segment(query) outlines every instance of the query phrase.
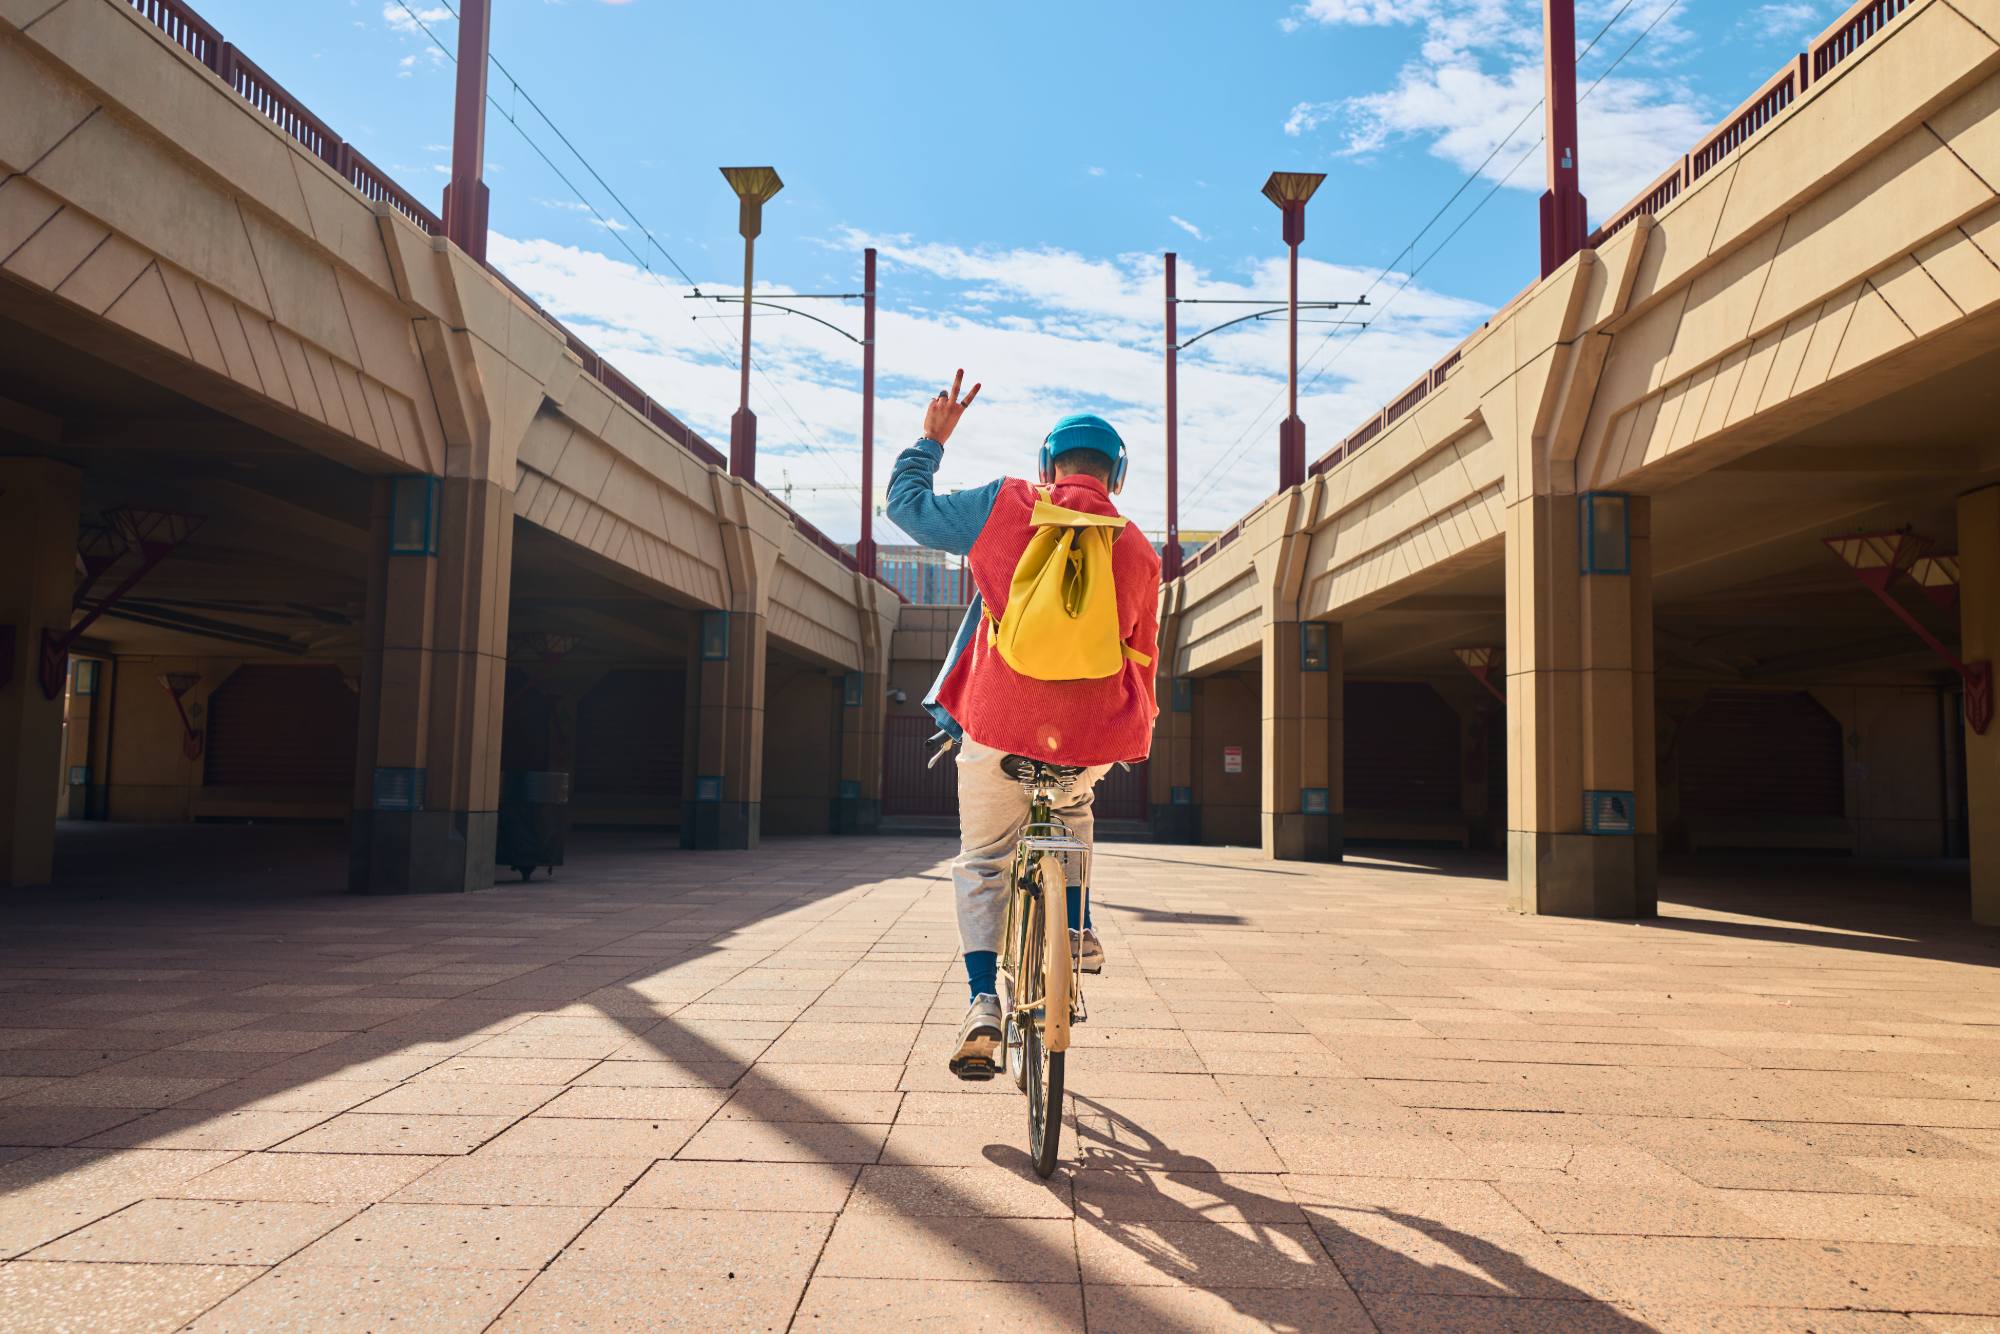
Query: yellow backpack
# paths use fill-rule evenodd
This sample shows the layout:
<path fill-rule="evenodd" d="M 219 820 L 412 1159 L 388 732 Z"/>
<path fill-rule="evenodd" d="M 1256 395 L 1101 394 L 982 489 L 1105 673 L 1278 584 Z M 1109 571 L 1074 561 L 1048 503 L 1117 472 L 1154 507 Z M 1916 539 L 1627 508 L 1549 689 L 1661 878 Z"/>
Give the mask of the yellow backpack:
<path fill-rule="evenodd" d="M 996 620 L 987 612 L 988 640 L 1012 669 L 1024 676 L 1045 681 L 1100 679 L 1118 674 L 1127 658 L 1148 666 L 1152 658 L 1126 646 L 1122 641 L 1113 571 L 1113 544 L 1127 521 L 1121 517 L 1085 513 L 1052 504 L 1050 487 L 1041 487 L 1030 519 L 1035 531 L 1013 572 L 1005 612 Z"/>

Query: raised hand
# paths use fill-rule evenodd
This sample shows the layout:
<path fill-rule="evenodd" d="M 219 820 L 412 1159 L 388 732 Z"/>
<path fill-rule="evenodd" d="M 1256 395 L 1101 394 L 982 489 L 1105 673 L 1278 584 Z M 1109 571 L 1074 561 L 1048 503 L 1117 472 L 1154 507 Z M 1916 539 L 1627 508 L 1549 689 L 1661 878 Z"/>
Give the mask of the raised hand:
<path fill-rule="evenodd" d="M 981 387 L 977 382 L 961 401 L 958 396 L 963 378 L 963 370 L 959 368 L 949 389 L 943 390 L 928 403 L 924 423 L 924 436 L 941 444 L 947 441 L 965 410 L 971 405 Z"/>

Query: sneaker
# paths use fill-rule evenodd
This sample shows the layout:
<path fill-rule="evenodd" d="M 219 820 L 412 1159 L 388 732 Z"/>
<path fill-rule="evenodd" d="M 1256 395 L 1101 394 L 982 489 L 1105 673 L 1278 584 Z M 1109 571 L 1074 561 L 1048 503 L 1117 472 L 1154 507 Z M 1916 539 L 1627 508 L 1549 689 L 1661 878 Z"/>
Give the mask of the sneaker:
<path fill-rule="evenodd" d="M 1105 960 L 1105 951 L 1094 929 L 1086 927 L 1081 933 L 1071 932 L 1071 945 L 1081 971 L 1090 974 L 1099 974 L 1103 971 Z"/>
<path fill-rule="evenodd" d="M 949 1070 L 963 1081 L 984 1081 L 992 1079 L 998 1071 L 998 1053 L 1002 1040 L 1001 1013 L 997 997 L 986 993 L 973 999 L 962 1027 L 957 1052 L 949 1061 Z"/>

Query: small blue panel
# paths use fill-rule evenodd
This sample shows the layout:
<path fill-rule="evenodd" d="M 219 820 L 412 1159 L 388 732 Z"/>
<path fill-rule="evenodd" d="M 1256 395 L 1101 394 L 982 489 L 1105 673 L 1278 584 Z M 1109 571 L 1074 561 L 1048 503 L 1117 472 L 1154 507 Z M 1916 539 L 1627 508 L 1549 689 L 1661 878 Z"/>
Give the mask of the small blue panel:
<path fill-rule="evenodd" d="M 1593 790 L 1584 792 L 1584 816 L 1585 832 L 1592 835 L 1629 836 L 1636 832 L 1636 807 L 1634 795 L 1631 791 L 1601 791 Z"/>
<path fill-rule="evenodd" d="M 722 798 L 722 777 L 705 775 L 696 777 L 695 801 L 705 803 L 713 803 L 720 802 Z"/>
<path fill-rule="evenodd" d="M 1173 786 L 1171 790 L 1170 801 L 1172 805 L 1181 806 L 1191 806 L 1193 802 L 1192 789 L 1186 786 Z"/>
<path fill-rule="evenodd" d="M 1309 815 L 1325 815 L 1329 813 L 1330 801 L 1328 788 L 1303 788 L 1301 799 L 1301 811 Z"/>
<path fill-rule="evenodd" d="M 392 768 L 378 767 L 373 771 L 372 788 L 372 808 L 376 810 L 412 812 L 424 810 L 426 771 L 420 768 Z"/>

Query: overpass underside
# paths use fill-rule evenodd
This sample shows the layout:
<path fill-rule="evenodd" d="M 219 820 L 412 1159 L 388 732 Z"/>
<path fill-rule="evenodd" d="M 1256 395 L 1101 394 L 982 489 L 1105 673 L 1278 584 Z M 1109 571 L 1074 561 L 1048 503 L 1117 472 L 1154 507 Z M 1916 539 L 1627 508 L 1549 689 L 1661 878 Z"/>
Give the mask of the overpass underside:
<path fill-rule="evenodd" d="M 501 814 L 544 773 L 568 774 L 575 822 L 674 830 L 691 847 L 753 847 L 762 833 L 871 828 L 879 801 L 882 714 L 896 597 L 766 491 L 720 467 L 721 455 L 509 284 L 437 234 L 436 220 L 204 27 L 118 0 L 70 0 L 0 8 L 0 719 L 0 886 L 47 883 L 55 819 L 335 821 L 351 830 L 351 886 L 373 892 L 470 889 L 493 883 Z"/>
<path fill-rule="evenodd" d="M 1275 857 L 1338 858 L 1348 840 L 1418 837 L 1506 852 L 1513 906 L 1531 913 L 1650 916 L 1660 854 L 1733 848 L 1865 857 L 1971 857 L 1972 915 L 2000 923 L 2000 745 L 1986 668 L 2000 633 L 2000 456 L 1993 433 L 2000 351 L 2000 5 L 1919 0 L 1826 70 L 1803 58 L 1586 251 L 1511 303 L 1393 406 L 1323 459 L 1306 485 L 1273 497 L 1166 590 L 1163 729 L 1152 781 L 1162 834 L 1261 845 Z"/>

